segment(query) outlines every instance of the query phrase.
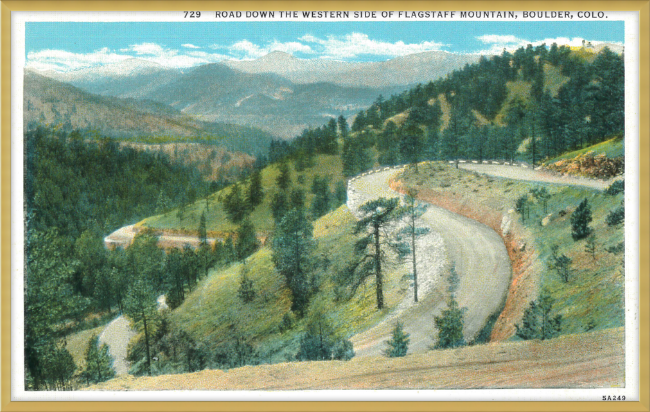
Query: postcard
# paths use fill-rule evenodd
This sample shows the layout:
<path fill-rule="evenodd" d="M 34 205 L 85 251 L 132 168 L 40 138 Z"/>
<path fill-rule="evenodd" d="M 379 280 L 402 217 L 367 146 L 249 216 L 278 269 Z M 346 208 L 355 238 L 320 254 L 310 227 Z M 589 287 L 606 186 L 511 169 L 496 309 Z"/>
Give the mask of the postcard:
<path fill-rule="evenodd" d="M 11 401 L 343 400 L 454 401 L 520 400 L 639 401 L 639 15 L 638 11 L 211 10 L 149 11 L 11 11 L 11 215 Z"/>

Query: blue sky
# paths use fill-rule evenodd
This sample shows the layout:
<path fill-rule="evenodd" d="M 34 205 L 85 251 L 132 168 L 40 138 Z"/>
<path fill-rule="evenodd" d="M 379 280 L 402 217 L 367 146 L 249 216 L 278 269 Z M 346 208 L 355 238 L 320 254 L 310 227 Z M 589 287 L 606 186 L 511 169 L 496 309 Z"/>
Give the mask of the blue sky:
<path fill-rule="evenodd" d="M 358 22 L 162 22 L 158 23 L 146 22 L 96 23 L 76 22 L 31 22 L 26 24 L 26 66 L 34 69 L 66 71 L 113 63 L 134 57 L 150 60 L 169 67 L 183 68 L 230 59 L 255 59 L 277 49 L 305 59 L 317 58 L 350 61 L 382 61 L 402 55 L 433 50 L 440 50 L 456 53 L 500 53 L 504 47 L 512 50 L 527 44 L 553 43 L 579 45 L 583 39 L 595 42 L 609 42 L 622 44 L 624 40 L 624 23 L 620 21 L 487 22 L 447 21 L 426 22 L 422 21 L 376 22 Z"/>

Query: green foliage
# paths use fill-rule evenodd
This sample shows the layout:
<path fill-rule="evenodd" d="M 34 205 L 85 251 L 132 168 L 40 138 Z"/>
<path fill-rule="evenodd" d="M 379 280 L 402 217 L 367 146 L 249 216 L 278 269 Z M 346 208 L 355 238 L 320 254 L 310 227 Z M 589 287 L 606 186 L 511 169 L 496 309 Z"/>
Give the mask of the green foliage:
<path fill-rule="evenodd" d="M 234 223 L 239 223 L 245 218 L 248 213 L 247 205 L 244 200 L 242 196 L 241 191 L 239 184 L 235 184 L 231 189 L 229 193 L 224 197 L 222 202 L 224 210 L 230 220 Z"/>
<path fill-rule="evenodd" d="M 460 309 L 458 303 L 452 294 L 448 302 L 448 308 L 442 311 L 441 315 L 434 318 L 435 325 L 438 331 L 438 337 L 434 349 L 443 349 L 460 347 L 466 344 L 463 336 L 464 318 L 464 308 Z"/>
<path fill-rule="evenodd" d="M 551 247 L 551 260 L 548 265 L 550 270 L 555 270 L 565 284 L 569 282 L 572 267 L 571 269 L 572 260 L 564 254 L 559 254 L 559 247 L 555 245 Z"/>
<path fill-rule="evenodd" d="M 527 195 L 523 195 L 516 199 L 515 210 L 521 215 L 522 219 L 522 222 L 525 222 L 527 212 L 529 216 L 530 210 L 530 203 Z"/>
<path fill-rule="evenodd" d="M 311 208 L 311 214 L 313 219 L 316 219 L 326 214 L 330 209 L 331 197 L 331 193 L 329 189 L 329 180 L 327 176 L 323 177 L 315 174 L 312 184 L 311 191 L 315 196 Z"/>
<path fill-rule="evenodd" d="M 243 260 L 259 249 L 260 243 L 257 238 L 255 229 L 252 223 L 249 219 L 245 219 L 241 224 L 237 232 L 237 240 L 235 248 L 238 260 Z"/>
<path fill-rule="evenodd" d="M 57 343 L 55 346 L 46 348 L 42 353 L 42 362 L 44 382 L 48 390 L 71 390 L 71 380 L 76 370 L 76 366 L 71 355 L 63 343 Z M 40 385 L 33 388 L 39 390 Z"/>
<path fill-rule="evenodd" d="M 291 191 L 289 203 L 289 207 L 293 209 L 303 209 L 305 205 L 305 193 L 302 189 L 298 188 L 296 188 Z"/>
<path fill-rule="evenodd" d="M 249 185 L 247 189 L 246 200 L 248 204 L 248 207 L 252 210 L 262 202 L 264 195 L 262 184 L 262 179 L 261 172 L 258 170 L 251 174 L 250 181 Z"/>
<path fill-rule="evenodd" d="M 205 213 L 203 212 L 200 219 L 199 223 L 198 232 L 198 237 L 201 245 L 205 247 L 207 244 L 207 231 Z"/>
<path fill-rule="evenodd" d="M 29 258 L 26 263 L 25 274 L 25 302 L 24 306 L 25 328 L 25 338 L 24 353 L 26 370 L 31 380 L 28 389 L 40 390 L 46 385 L 67 385 L 67 381 L 57 384 L 59 378 L 67 376 L 66 374 L 56 377 L 52 374 L 59 373 L 49 367 L 58 365 L 59 371 L 66 371 L 63 349 L 57 349 L 57 338 L 55 332 L 64 322 L 82 312 L 86 301 L 73 293 L 71 282 L 78 261 L 65 258 L 66 245 L 56 229 L 51 229 L 46 232 L 28 232 L 26 239 L 26 253 Z"/>
<path fill-rule="evenodd" d="M 276 183 L 279 189 L 285 191 L 290 187 L 291 183 L 291 174 L 289 164 L 285 161 L 278 165 L 279 170 L 279 174 L 276 179 Z"/>
<path fill-rule="evenodd" d="M 277 229 L 272 243 L 273 261 L 277 270 L 284 278 L 292 294 L 292 310 L 299 314 L 303 313 L 313 292 L 313 286 L 309 276 L 314 264 L 313 254 L 316 244 L 313 238 L 313 227 L 306 218 L 303 211 L 299 209 L 293 209 L 285 215 Z"/>
<path fill-rule="evenodd" d="M 625 215 L 625 208 L 623 204 L 617 207 L 609 212 L 606 218 L 606 222 L 608 226 L 616 226 L 620 225 L 624 223 Z"/>
<path fill-rule="evenodd" d="M 624 180 L 621 179 L 614 182 L 609 186 L 605 189 L 604 193 L 610 196 L 614 196 L 620 193 L 623 193 L 625 189 L 625 184 Z"/>
<path fill-rule="evenodd" d="M 409 338 L 410 334 L 403 332 L 403 323 L 397 322 L 394 327 L 392 331 L 391 340 L 386 341 L 387 347 L 384 352 L 385 356 L 390 357 L 402 357 L 406 355 L 408 350 Z"/>
<path fill-rule="evenodd" d="M 108 352 L 108 347 L 106 344 L 98 345 L 98 335 L 93 335 L 88 344 L 85 356 L 85 361 L 86 367 L 82 373 L 82 377 L 86 382 L 88 384 L 102 382 L 111 379 L 115 376 L 115 372 L 112 367 L 112 359 Z"/>
<path fill-rule="evenodd" d="M 355 243 L 355 256 L 351 262 L 338 276 L 338 283 L 351 288 L 351 296 L 370 277 L 374 276 L 375 280 L 377 310 L 384 309 L 383 275 L 381 265 L 383 257 L 381 247 L 384 240 L 383 232 L 385 227 L 402 216 L 404 212 L 399 206 L 399 198 L 386 199 L 382 197 L 365 203 L 358 209 L 365 216 L 358 221 L 355 230 L 355 234 L 368 233 Z"/>
<path fill-rule="evenodd" d="M 409 254 L 412 265 L 412 272 L 414 296 L 414 302 L 418 303 L 418 288 L 417 265 L 416 242 L 417 238 L 428 233 L 429 229 L 424 227 L 420 227 L 420 223 L 418 220 L 426 211 L 427 205 L 423 203 L 418 203 L 415 198 L 417 194 L 417 190 L 409 190 L 404 199 L 405 206 L 401 208 L 401 212 L 405 220 L 406 226 L 398 232 L 398 243 L 402 240 L 401 236 L 404 236 L 408 239 L 399 246 L 402 251 L 400 255 Z"/>
<path fill-rule="evenodd" d="M 299 350 L 295 358 L 300 361 L 311 361 L 330 360 L 334 359 L 339 360 L 348 360 L 355 356 L 352 344 L 349 340 L 338 338 L 334 333 L 330 325 L 325 316 L 321 313 L 316 313 L 311 318 L 306 328 L 306 332 L 301 336 Z"/>
<path fill-rule="evenodd" d="M 521 325 L 516 325 L 516 335 L 522 339 L 526 340 L 537 339 L 545 340 L 558 336 L 561 330 L 562 315 L 551 316 L 554 302 L 552 298 L 548 292 L 543 292 L 537 301 L 531 302 L 528 308 L 525 310 Z"/>
<path fill-rule="evenodd" d="M 530 192 L 533 196 L 538 202 L 542 202 L 544 211 L 544 213 L 547 213 L 547 209 L 548 201 L 549 200 L 551 196 L 547 189 L 544 187 L 538 187 L 530 190 Z"/>
<path fill-rule="evenodd" d="M 239 285 L 238 296 L 243 303 L 249 303 L 253 301 L 256 295 L 253 282 L 248 275 L 248 270 L 244 264 L 241 271 Z"/>
<path fill-rule="evenodd" d="M 153 326 L 152 322 L 156 312 L 156 305 L 155 303 L 156 295 L 150 283 L 140 276 L 133 284 L 127 293 L 124 308 L 125 312 L 134 323 L 142 323 L 142 327 L 145 335 L 145 348 L 146 352 L 145 363 L 147 374 L 151 375 L 150 333 Z"/>
<path fill-rule="evenodd" d="M 596 249 L 597 251 L 596 237 L 594 233 L 587 238 L 585 245 L 585 252 L 591 255 L 592 256 L 592 260 L 596 260 Z"/>
<path fill-rule="evenodd" d="M 570 219 L 571 223 L 571 235 L 575 241 L 585 238 L 591 234 L 592 230 L 588 225 L 592 220 L 592 213 L 587 201 L 586 197 L 578 206 L 572 214 Z"/>
<path fill-rule="evenodd" d="M 449 282 L 448 291 L 449 293 L 454 294 L 458 288 L 460 284 L 460 278 L 456 270 L 455 265 L 456 264 L 452 264 L 450 268 L 450 272 L 448 278 L 448 284 Z"/>
<path fill-rule="evenodd" d="M 274 196 L 270 206 L 273 218 L 275 222 L 276 226 L 278 226 L 282 219 L 289 209 L 289 203 L 286 194 L 283 192 L 276 192 Z"/>
<path fill-rule="evenodd" d="M 360 139 L 349 137 L 344 140 L 342 152 L 341 156 L 343 164 L 343 175 L 347 177 L 354 176 L 370 168 L 373 161 L 372 156 L 367 147 L 363 145 Z"/>

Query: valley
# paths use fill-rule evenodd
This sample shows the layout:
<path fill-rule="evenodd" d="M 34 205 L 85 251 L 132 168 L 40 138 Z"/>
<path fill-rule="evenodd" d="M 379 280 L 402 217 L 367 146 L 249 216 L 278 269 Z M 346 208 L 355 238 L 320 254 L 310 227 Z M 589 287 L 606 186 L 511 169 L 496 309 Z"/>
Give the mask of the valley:
<path fill-rule="evenodd" d="M 533 45 L 486 58 L 433 52 L 409 55 L 378 63 L 301 60 L 278 51 L 254 60 L 207 64 L 173 71 L 134 60 L 94 72 L 69 73 L 56 79 L 25 73 L 26 134 L 26 211 L 30 219 L 26 298 L 28 363 L 61 362 L 50 374 L 29 367 L 26 387 L 104 390 L 223 390 L 513 388 L 598 388 L 625 385 L 625 196 L 621 56 L 604 47 L 599 51 Z M 48 336 L 52 353 L 35 337 Z M 57 309 L 43 315 L 43 302 Z"/>

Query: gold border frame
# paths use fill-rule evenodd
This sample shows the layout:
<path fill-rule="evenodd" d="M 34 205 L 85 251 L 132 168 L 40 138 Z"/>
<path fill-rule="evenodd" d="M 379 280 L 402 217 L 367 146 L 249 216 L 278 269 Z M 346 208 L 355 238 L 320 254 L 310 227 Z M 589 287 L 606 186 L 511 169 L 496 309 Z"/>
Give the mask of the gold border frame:
<path fill-rule="evenodd" d="M 650 302 L 650 256 L 648 252 L 650 237 L 650 186 L 649 182 L 650 166 L 650 1 L 524 1 L 520 2 L 498 1 L 488 3 L 479 1 L 445 1 L 441 2 L 407 1 L 400 2 L 388 1 L 320 1 L 310 2 L 276 1 L 241 1 L 237 2 L 193 1 L 34 1 L 2 0 L 1 5 L 1 71 L 0 88 L 1 93 L 0 152 L 0 218 L 1 236 L 0 253 L 1 285 L 0 294 L 1 331 L 0 410 L 13 411 L 82 411 L 91 409 L 97 411 L 124 410 L 172 411 L 177 410 L 194 411 L 215 410 L 267 410 L 271 411 L 322 410 L 388 411 L 397 409 L 415 411 L 436 409 L 441 410 L 511 411 L 532 410 L 650 411 L 650 342 L 649 338 Z M 528 10 L 594 10 L 639 11 L 639 64 L 640 200 L 639 233 L 640 255 L 639 270 L 640 328 L 639 363 L 640 373 L 639 380 L 640 402 L 407 402 L 150 402 L 120 402 L 119 407 L 111 402 L 10 402 L 10 363 L 11 351 L 10 328 L 11 312 L 10 297 L 11 287 L 11 149 L 11 11 L 113 11 L 117 10 L 128 11 L 158 10 L 163 11 L 202 10 L 318 10 L 329 9 L 352 10 L 479 10 L 484 9 L 517 11 L 523 9 L 523 2 Z"/>

